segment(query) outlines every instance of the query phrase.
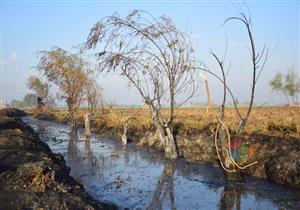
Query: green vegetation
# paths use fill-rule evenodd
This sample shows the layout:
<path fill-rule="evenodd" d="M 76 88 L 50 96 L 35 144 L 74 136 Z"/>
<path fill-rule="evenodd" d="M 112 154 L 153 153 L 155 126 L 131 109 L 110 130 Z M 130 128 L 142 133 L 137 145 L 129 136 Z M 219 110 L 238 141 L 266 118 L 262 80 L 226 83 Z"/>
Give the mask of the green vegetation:
<path fill-rule="evenodd" d="M 269 84 L 274 92 L 282 93 L 282 94 L 286 95 L 287 99 L 289 96 L 292 100 L 292 102 L 294 105 L 297 101 L 297 97 L 300 91 L 300 79 L 297 74 L 293 69 L 290 69 L 288 73 L 285 75 L 283 75 L 280 73 L 279 72 L 275 74 L 274 78 L 271 80 L 270 80 Z"/>
<path fill-rule="evenodd" d="M 36 106 L 37 104 L 37 96 L 34 94 L 26 94 L 22 100 L 21 101 L 19 100 L 14 100 L 11 102 L 11 106 L 17 108 L 23 109 L 24 108 L 31 108 Z"/>
<path fill-rule="evenodd" d="M 44 84 L 38 77 L 34 76 L 30 76 L 28 79 L 27 84 L 28 88 L 34 91 L 37 97 L 37 107 L 38 109 L 42 109 L 43 108 L 45 104 L 44 101 L 47 96 L 48 96 L 49 88 L 48 84 L 45 82 Z"/>
<path fill-rule="evenodd" d="M 40 52 L 40 59 L 37 68 L 47 79 L 50 83 L 56 85 L 59 90 L 59 98 L 65 100 L 68 107 L 69 115 L 69 120 L 71 124 L 75 126 L 74 122 L 76 117 L 77 110 L 83 101 L 85 95 L 88 97 L 88 102 L 93 104 L 97 103 L 93 99 L 99 95 L 98 88 L 93 88 L 96 84 L 90 77 L 90 70 L 87 62 L 83 60 L 79 54 L 74 54 L 67 51 L 63 49 L 56 47 L 49 51 L 44 51 Z"/>

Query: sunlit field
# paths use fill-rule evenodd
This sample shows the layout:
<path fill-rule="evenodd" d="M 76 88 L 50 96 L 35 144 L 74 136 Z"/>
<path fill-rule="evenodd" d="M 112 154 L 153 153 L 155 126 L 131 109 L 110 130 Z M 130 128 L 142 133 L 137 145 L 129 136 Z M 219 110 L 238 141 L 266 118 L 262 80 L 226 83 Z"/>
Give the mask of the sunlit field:
<path fill-rule="evenodd" d="M 281 135 L 299 138 L 300 136 L 300 131 L 299 127 L 300 123 L 300 107 L 287 107 L 255 107 L 252 112 L 248 125 L 246 126 L 245 133 L 250 134 L 276 135 L 281 136 Z M 130 121 L 130 129 L 135 130 L 145 130 L 153 127 L 149 111 L 147 107 L 143 108 L 121 108 L 101 109 L 97 109 L 93 120 L 95 129 L 107 127 L 105 128 L 123 129 L 123 125 L 127 119 L 134 117 L 135 119 Z M 212 108 L 207 111 L 206 108 L 181 108 L 175 110 L 175 126 L 180 134 L 189 135 L 204 132 L 213 132 L 217 124 L 216 116 L 220 113 L 218 108 Z M 225 123 L 232 133 L 236 131 L 239 121 L 238 117 L 234 108 L 226 108 Z M 59 109 L 49 111 L 56 116 L 58 121 L 67 122 L 68 114 L 67 110 Z M 86 110 L 81 108 L 78 112 L 78 123 L 83 124 L 83 116 Z M 244 115 L 248 108 L 241 108 L 241 113 Z M 164 108 L 162 114 L 167 115 L 168 110 Z"/>
<path fill-rule="evenodd" d="M 190 209 L 200 210 L 259 209 L 300 209 L 300 131 L 299 2 L 274 0 L 263 1 L 251 0 L 240 1 L 168 0 L 112 0 L 108 1 L 58 0 L 0 0 L 1 27 L 0 92 L 0 209 L 73 209 L 96 210 L 139 209 L 159 210 Z"/>

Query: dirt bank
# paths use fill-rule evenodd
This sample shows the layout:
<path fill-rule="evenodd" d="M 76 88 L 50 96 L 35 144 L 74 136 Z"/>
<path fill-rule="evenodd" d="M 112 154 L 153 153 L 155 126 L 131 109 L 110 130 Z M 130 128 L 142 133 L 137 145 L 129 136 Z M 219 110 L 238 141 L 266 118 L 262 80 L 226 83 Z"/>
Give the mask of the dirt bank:
<path fill-rule="evenodd" d="M 284 136 L 268 135 L 259 134 L 255 135 L 243 135 L 243 139 L 232 136 L 236 141 L 233 146 L 232 153 L 235 155 L 236 161 L 243 165 L 255 161 L 259 162 L 243 172 L 250 176 L 268 179 L 276 183 L 282 184 L 291 187 L 300 188 L 300 139 L 288 135 Z M 212 131 L 214 130 L 213 125 L 200 133 L 191 131 L 187 134 L 181 132 L 181 128 L 176 128 L 176 137 L 178 148 L 179 156 L 192 161 L 207 161 L 217 163 L 216 156 L 213 144 L 214 133 Z M 131 141 L 141 146 L 154 148 L 161 151 L 164 150 L 162 146 L 153 129 L 154 128 L 143 128 L 143 130 L 132 130 L 129 125 L 128 135 Z M 105 137 L 115 138 L 121 140 L 122 130 L 123 129 L 110 126 L 102 126 L 101 128 L 94 126 L 92 129 L 93 132 Z M 39 114 L 37 118 L 41 119 L 65 123 L 65 121 L 57 119 L 54 114 Z"/>
<path fill-rule="evenodd" d="M 240 165 L 244 165 L 258 160 L 258 163 L 250 167 L 244 171 L 245 174 L 253 177 L 268 179 L 276 183 L 296 188 L 300 188 L 300 140 L 295 138 L 285 137 L 258 135 L 254 135 L 250 136 L 245 136 L 239 141 L 238 145 L 232 151 Z M 204 132 L 201 134 L 192 135 L 188 136 L 179 134 L 176 136 L 178 148 L 179 156 L 186 159 L 199 162 L 204 161 L 212 162 L 217 164 L 217 160 L 213 143 L 214 135 L 208 132 Z M 142 146 L 155 148 L 163 152 L 163 146 L 157 137 L 154 132 L 144 131 L 145 132 L 131 133 L 130 137 L 134 143 Z M 102 135 L 109 135 L 120 140 L 120 134 L 114 136 L 111 131 L 98 131 Z"/>
<path fill-rule="evenodd" d="M 61 155 L 53 154 L 47 145 L 41 141 L 36 133 L 18 117 L 26 115 L 24 112 L 14 109 L 4 109 L 0 111 L 0 201 L 1 205 L 0 209 L 91 209 L 116 209 L 113 205 L 103 204 L 92 199 L 85 191 L 82 185 L 73 179 L 69 174 L 70 169 L 66 165 L 64 159 Z"/>

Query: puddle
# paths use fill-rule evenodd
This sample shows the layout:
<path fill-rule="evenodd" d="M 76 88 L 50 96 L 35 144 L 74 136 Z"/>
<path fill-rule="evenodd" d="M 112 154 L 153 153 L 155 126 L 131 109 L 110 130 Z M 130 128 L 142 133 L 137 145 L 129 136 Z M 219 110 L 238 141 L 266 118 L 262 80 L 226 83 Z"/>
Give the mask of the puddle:
<path fill-rule="evenodd" d="M 144 149 L 132 144 L 123 147 L 121 143 L 115 140 L 105 139 L 93 135 L 89 141 L 85 140 L 83 129 L 79 129 L 78 131 L 72 130 L 66 125 L 38 120 L 31 118 L 24 118 L 24 121 L 30 124 L 39 134 L 42 140 L 46 142 L 54 153 L 60 153 L 65 157 L 67 164 L 71 169 L 71 175 L 77 180 L 82 183 L 88 193 L 97 200 L 105 202 L 112 202 L 122 209 L 126 208 L 133 209 L 249 209 L 261 209 L 265 210 L 272 209 L 300 209 L 300 190 L 295 190 L 273 184 L 266 181 L 247 178 L 245 183 L 228 186 L 223 180 L 223 175 L 220 169 L 215 167 L 208 163 L 193 163 L 182 160 L 178 160 L 174 162 L 165 161 L 162 154 L 152 150 Z"/>

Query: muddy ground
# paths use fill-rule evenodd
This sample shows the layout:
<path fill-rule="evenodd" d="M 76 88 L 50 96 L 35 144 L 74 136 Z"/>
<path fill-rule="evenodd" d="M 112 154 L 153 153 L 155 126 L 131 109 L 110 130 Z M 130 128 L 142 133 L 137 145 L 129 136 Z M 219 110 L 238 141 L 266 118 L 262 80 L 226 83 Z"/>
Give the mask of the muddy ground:
<path fill-rule="evenodd" d="M 233 152 L 235 152 L 240 165 L 244 165 L 256 161 L 259 162 L 243 171 L 244 174 L 260 178 L 268 179 L 276 183 L 296 188 L 300 188 L 300 140 L 286 137 L 268 136 L 252 135 L 254 136 L 245 136 L 241 139 L 239 137 L 240 143 Z M 214 136 L 208 133 L 204 133 L 199 135 L 189 136 L 177 135 L 177 144 L 180 157 L 194 161 L 207 161 L 217 163 L 215 149 L 213 143 Z M 135 135 L 132 136 L 139 145 L 154 147 L 162 151 L 162 146 L 154 133 L 148 133 L 148 138 Z M 236 137 L 232 137 L 233 140 Z"/>
<path fill-rule="evenodd" d="M 300 188 L 300 140 L 286 137 L 268 136 L 252 135 L 254 136 L 244 136 L 240 141 L 240 145 L 234 150 L 231 151 L 236 153 L 237 159 L 241 166 L 255 161 L 259 162 L 243 171 L 244 174 L 260 178 L 268 179 L 276 183 L 296 188 Z M 213 143 L 214 135 L 207 133 L 195 135 L 190 136 L 177 135 L 177 144 L 180 157 L 190 160 L 199 162 L 204 161 L 212 162 L 217 164 L 215 149 Z M 132 138 L 138 145 L 154 147 L 163 152 L 163 147 L 154 133 L 149 132 L 145 132 L 142 134 L 132 134 Z M 232 137 L 233 140 L 236 137 Z"/>
<path fill-rule="evenodd" d="M 69 174 L 70 168 L 66 166 L 63 156 L 52 153 L 47 145 L 41 141 L 37 134 L 19 118 L 25 116 L 25 112 L 14 109 L 4 109 L 0 111 L 0 205 L 0 209 L 10 210 L 11 209 L 116 209 L 115 205 L 100 203 L 96 201 L 86 193 L 82 185 L 72 178 Z"/>

